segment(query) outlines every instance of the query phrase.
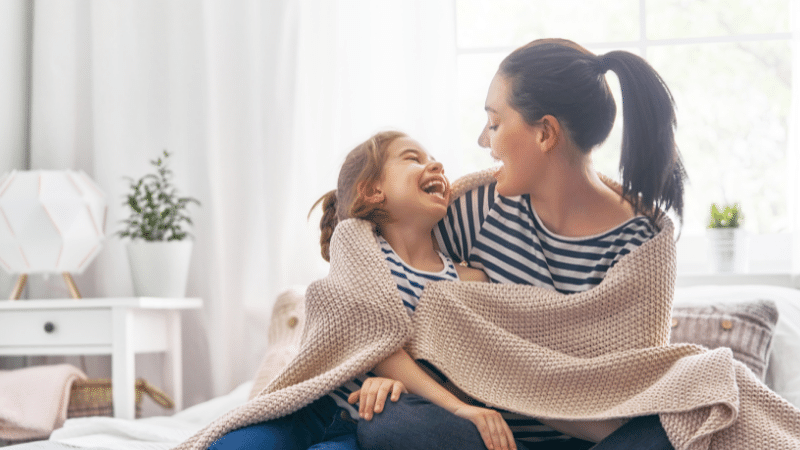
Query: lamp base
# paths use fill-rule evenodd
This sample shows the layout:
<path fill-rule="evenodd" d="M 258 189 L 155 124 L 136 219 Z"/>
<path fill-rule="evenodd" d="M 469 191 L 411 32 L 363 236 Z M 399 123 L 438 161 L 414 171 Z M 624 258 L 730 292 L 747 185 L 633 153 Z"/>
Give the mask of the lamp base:
<path fill-rule="evenodd" d="M 20 274 L 15 284 L 9 297 L 10 301 L 19 300 L 23 290 L 27 282 L 28 274 Z M 78 299 L 82 298 L 80 293 L 70 273 L 66 272 L 63 272 L 62 276 L 69 290 L 70 294 L 73 299 Z"/>

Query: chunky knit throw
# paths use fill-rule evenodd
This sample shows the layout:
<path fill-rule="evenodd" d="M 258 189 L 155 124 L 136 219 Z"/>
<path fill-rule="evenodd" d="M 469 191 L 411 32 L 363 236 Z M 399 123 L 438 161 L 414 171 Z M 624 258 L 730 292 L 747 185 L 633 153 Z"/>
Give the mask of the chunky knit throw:
<path fill-rule="evenodd" d="M 566 420 L 601 420 L 658 414 L 675 449 L 800 449 L 800 411 L 764 386 L 744 365 L 733 360 L 730 349 L 709 350 L 689 344 L 669 345 L 670 317 L 676 272 L 674 230 L 670 219 L 661 215 L 658 235 L 618 261 L 598 286 L 586 292 L 569 295 L 531 286 L 460 282 L 428 283 L 411 323 L 368 222 L 348 219 L 337 226 L 331 244 L 331 268 L 328 277 L 311 284 L 307 292 L 307 321 L 300 352 L 293 362 L 253 400 L 221 417 L 177 448 L 202 449 L 231 430 L 294 412 L 376 365 L 406 343 L 413 357 L 430 361 L 467 394 L 489 405 L 545 419 Z M 488 180 L 481 174 L 460 179 L 453 187 L 456 194 Z"/>

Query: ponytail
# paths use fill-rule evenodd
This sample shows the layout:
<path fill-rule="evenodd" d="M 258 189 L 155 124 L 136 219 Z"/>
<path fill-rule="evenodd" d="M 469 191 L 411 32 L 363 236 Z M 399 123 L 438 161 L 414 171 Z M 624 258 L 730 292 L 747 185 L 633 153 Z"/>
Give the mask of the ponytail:
<path fill-rule="evenodd" d="M 337 194 L 335 189 L 325 194 L 319 199 L 314 204 L 309 212 L 309 218 L 312 211 L 321 203 L 323 213 L 320 222 L 320 227 L 321 233 L 320 237 L 321 255 L 325 261 L 330 261 L 330 244 L 334 229 L 338 223 L 337 212 Z"/>
<path fill-rule="evenodd" d="M 682 223 L 683 217 L 683 185 L 686 175 L 675 141 L 676 118 L 674 100 L 666 84 L 656 71 L 642 58 L 626 51 L 613 51 L 598 57 L 600 70 L 606 69 L 614 72 L 619 80 L 622 94 L 623 134 L 619 167 L 623 194 L 630 199 L 637 213 L 653 209 L 657 215 L 672 208 Z"/>
<path fill-rule="evenodd" d="M 623 102 L 623 141 L 619 168 L 622 181 L 623 195 L 630 200 L 637 214 L 643 213 L 655 220 L 665 211 L 674 209 L 681 222 L 683 221 L 683 185 L 686 175 L 674 138 L 676 122 L 674 100 L 663 80 L 645 60 L 629 52 L 613 51 L 598 57 L 576 43 L 562 39 L 544 39 L 532 42 L 512 52 L 501 62 L 499 71 L 510 83 L 509 104 L 520 113 L 528 124 L 534 124 L 546 114 L 556 117 L 582 152 L 587 153 L 605 141 L 612 129 L 616 113 L 616 104 L 604 75 L 610 69 L 616 74 L 621 83 Z"/>

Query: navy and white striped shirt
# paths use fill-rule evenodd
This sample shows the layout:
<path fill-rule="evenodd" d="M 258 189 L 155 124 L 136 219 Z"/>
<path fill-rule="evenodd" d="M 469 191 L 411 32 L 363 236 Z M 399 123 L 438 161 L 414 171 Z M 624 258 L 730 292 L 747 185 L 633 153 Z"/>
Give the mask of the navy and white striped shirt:
<path fill-rule="evenodd" d="M 565 294 L 585 291 L 599 284 L 609 269 L 621 258 L 654 236 L 657 231 L 648 218 L 637 216 L 611 230 L 593 236 L 572 238 L 557 235 L 547 230 L 531 206 L 529 196 L 503 197 L 496 193 L 494 182 L 468 192 L 450 205 L 447 215 L 435 230 L 435 236 L 441 249 L 457 262 L 467 261 L 470 266 L 483 269 L 492 282 L 526 284 L 554 289 Z"/>
<path fill-rule="evenodd" d="M 433 231 L 440 247 L 457 262 L 467 261 L 470 266 L 484 270 L 492 282 L 525 284 L 553 289 L 566 294 L 589 290 L 600 283 L 609 269 L 621 258 L 654 236 L 657 231 L 648 218 L 638 216 L 606 232 L 593 236 L 572 238 L 557 235 L 547 230 L 531 205 L 529 196 L 503 197 L 495 191 L 496 182 L 469 191 L 451 204 L 445 217 Z M 529 442 L 567 439 L 568 437 L 532 418 L 508 412 L 500 411 L 517 439 Z"/>
<path fill-rule="evenodd" d="M 389 266 L 393 278 L 399 290 L 401 298 L 409 316 L 413 314 L 425 285 L 430 281 L 447 280 L 459 280 L 453 261 L 448 257 L 439 252 L 444 268 L 438 272 L 430 272 L 414 269 L 403 261 L 394 251 L 386 240 L 381 236 L 377 236 L 377 240 Z M 359 389 L 367 378 L 378 376 L 371 372 L 357 377 L 329 394 L 339 406 L 347 410 L 353 419 L 359 420 L 358 406 L 349 404 L 347 400 L 349 394 Z"/>

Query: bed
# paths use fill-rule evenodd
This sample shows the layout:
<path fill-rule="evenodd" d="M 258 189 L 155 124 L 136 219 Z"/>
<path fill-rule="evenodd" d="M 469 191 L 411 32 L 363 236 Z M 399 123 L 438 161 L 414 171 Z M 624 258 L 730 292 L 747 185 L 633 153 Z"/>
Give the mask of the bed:
<path fill-rule="evenodd" d="M 702 286 L 676 289 L 673 329 L 673 339 L 693 340 L 710 347 L 722 345 L 733 348 L 735 357 L 743 358 L 756 372 L 761 368 L 763 381 L 772 389 L 796 406 L 800 406 L 800 290 L 774 286 L 746 285 L 742 286 Z M 10 450 L 66 450 L 78 448 L 97 450 L 156 450 L 172 448 L 210 422 L 231 409 L 246 402 L 253 388 L 264 385 L 280 366 L 292 357 L 303 322 L 302 290 L 294 288 L 281 294 L 275 304 L 270 324 L 269 348 L 256 378 L 239 386 L 231 392 L 169 416 L 127 420 L 102 417 L 70 419 L 47 440 L 4 447 Z"/>

